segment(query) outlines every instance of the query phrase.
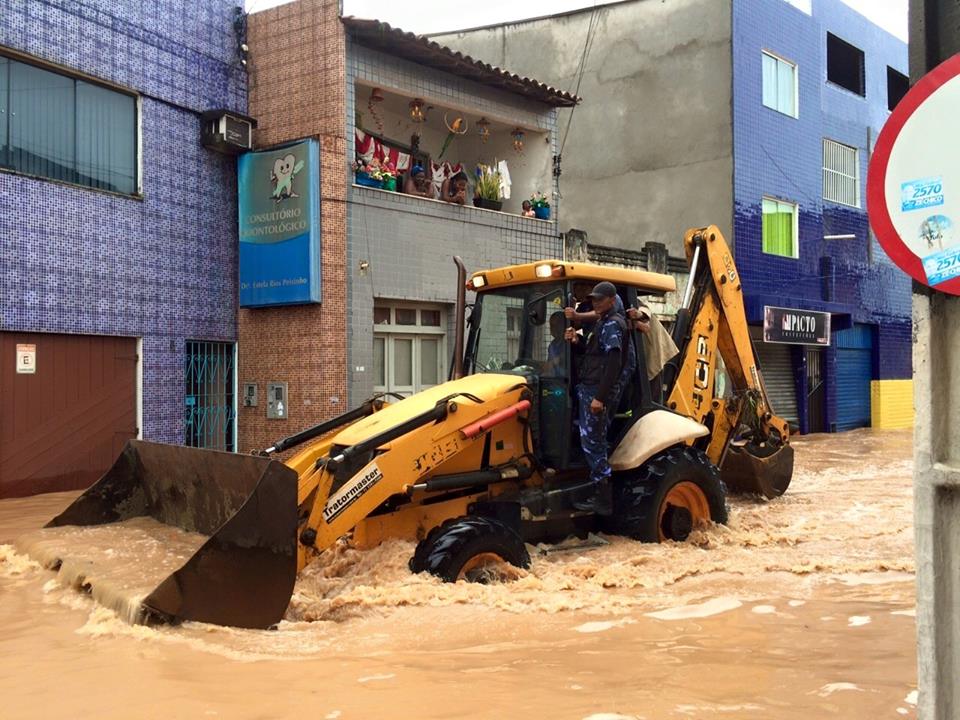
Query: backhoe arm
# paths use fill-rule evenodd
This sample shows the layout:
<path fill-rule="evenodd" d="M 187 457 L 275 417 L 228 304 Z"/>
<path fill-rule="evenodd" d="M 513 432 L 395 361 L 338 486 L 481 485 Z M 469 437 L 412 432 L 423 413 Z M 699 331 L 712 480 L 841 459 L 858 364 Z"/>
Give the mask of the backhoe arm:
<path fill-rule="evenodd" d="M 680 351 L 666 378 L 669 408 L 711 427 L 709 443 L 705 449 L 710 460 L 720 468 L 727 484 L 736 489 L 776 497 L 786 490 L 792 474 L 793 452 L 789 445 L 789 424 L 773 413 L 749 335 L 740 277 L 727 243 L 716 226 L 688 230 L 683 241 L 691 271 L 673 336 Z M 723 361 L 734 392 L 730 397 L 714 398 L 718 352 Z M 744 426 L 748 429 L 743 442 L 730 445 Z"/>

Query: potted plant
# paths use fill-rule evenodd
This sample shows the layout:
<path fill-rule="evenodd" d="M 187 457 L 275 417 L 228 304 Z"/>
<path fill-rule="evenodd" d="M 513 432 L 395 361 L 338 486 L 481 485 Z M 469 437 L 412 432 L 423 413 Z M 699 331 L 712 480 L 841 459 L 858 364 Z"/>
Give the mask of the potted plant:
<path fill-rule="evenodd" d="M 393 164 L 389 162 L 382 166 L 381 165 L 380 174 L 381 185 L 384 190 L 392 191 L 396 191 L 397 177 L 396 169 Z"/>
<path fill-rule="evenodd" d="M 499 211 L 502 209 L 501 188 L 501 174 L 490 166 L 478 163 L 476 170 L 476 175 L 474 205 L 478 207 Z"/>
<path fill-rule="evenodd" d="M 541 192 L 535 192 L 531 198 L 530 203 L 536 218 L 546 220 L 550 218 L 550 203 L 545 194 Z"/>
<path fill-rule="evenodd" d="M 380 176 L 380 168 L 377 160 L 373 159 L 369 164 L 365 164 L 362 160 L 356 160 L 353 166 L 355 177 L 355 183 L 362 186 L 380 188 L 382 184 Z"/>

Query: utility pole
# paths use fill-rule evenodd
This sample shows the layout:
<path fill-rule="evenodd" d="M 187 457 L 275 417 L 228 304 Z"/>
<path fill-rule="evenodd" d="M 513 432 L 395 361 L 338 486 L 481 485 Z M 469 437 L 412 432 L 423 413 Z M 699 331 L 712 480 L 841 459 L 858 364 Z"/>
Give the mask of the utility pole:
<path fill-rule="evenodd" d="M 918 647 L 919 717 L 925 720 L 951 720 L 960 717 L 960 525 L 960 296 L 946 295 L 914 282 L 913 296 L 915 433 L 914 440 L 914 501 Z M 949 57 L 960 52 L 960 0 L 909 0 L 909 59 L 912 84 Z"/>

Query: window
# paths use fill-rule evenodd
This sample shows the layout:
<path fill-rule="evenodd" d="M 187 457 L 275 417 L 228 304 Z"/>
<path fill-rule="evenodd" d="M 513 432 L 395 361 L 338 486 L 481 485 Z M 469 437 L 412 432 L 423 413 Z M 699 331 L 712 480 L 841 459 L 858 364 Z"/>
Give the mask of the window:
<path fill-rule="evenodd" d="M 861 96 L 865 96 L 864 52 L 860 49 L 830 33 L 827 33 L 827 80 Z"/>
<path fill-rule="evenodd" d="M 445 381 L 445 332 L 442 326 L 444 319 L 443 311 L 438 308 L 419 308 L 411 304 L 379 305 L 374 308 L 373 373 L 374 389 L 379 392 L 392 392 L 409 395 Z"/>
<path fill-rule="evenodd" d="M 792 203 L 765 197 L 762 201 L 762 250 L 766 253 L 791 258 L 798 258 L 798 220 L 797 205 Z"/>
<path fill-rule="evenodd" d="M 762 87 L 763 105 L 792 117 L 798 117 L 797 66 L 767 52 L 762 52 Z"/>
<path fill-rule="evenodd" d="M 827 139 L 823 139 L 823 199 L 854 207 L 860 207 L 859 188 L 859 161 L 857 148 L 844 145 Z"/>
<path fill-rule="evenodd" d="M 908 77 L 888 66 L 887 69 L 887 85 L 888 109 L 892 111 L 908 91 L 910 86 Z"/>
<path fill-rule="evenodd" d="M 0 56 L 0 167 L 38 176 L 126 194 L 137 193 L 137 114 L 135 97 L 32 65 Z"/>

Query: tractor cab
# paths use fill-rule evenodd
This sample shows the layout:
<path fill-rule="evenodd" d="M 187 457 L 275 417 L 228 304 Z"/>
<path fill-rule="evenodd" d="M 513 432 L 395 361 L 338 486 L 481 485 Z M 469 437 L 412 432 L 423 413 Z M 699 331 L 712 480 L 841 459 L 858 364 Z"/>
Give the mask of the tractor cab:
<path fill-rule="evenodd" d="M 570 345 L 564 338 L 564 332 L 571 324 L 564 315 L 564 307 L 576 307 L 575 289 L 578 285 L 591 287 L 602 280 L 613 282 L 625 307 L 636 306 L 638 297 L 664 294 L 676 288 L 672 277 L 648 272 L 561 261 L 545 261 L 473 274 L 466 286 L 477 293 L 469 319 L 462 374 L 491 373 L 509 373 L 521 376 L 533 392 L 531 426 L 537 458 L 541 464 L 560 472 L 583 468 L 583 463 L 575 420 L 577 413 L 575 388 L 578 381 L 576 365 Z M 611 427 L 611 440 L 615 441 L 654 401 L 647 378 L 646 360 L 641 339 L 631 332 L 627 340 L 633 343 L 639 367 L 628 383 Z"/>

